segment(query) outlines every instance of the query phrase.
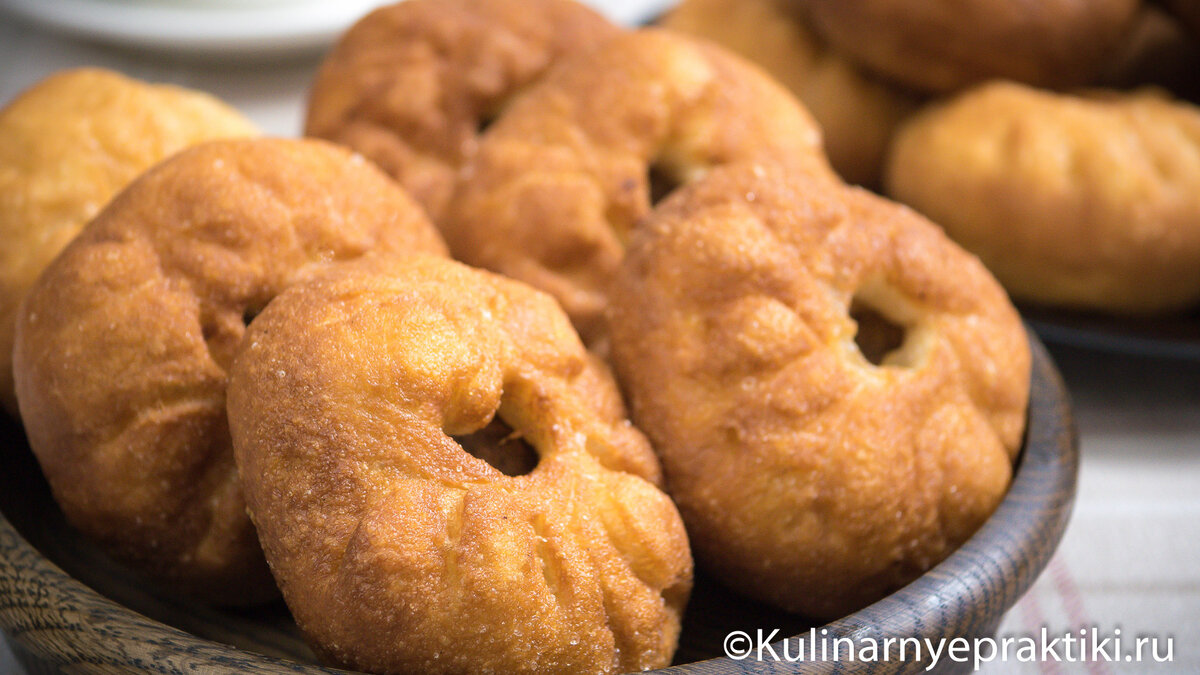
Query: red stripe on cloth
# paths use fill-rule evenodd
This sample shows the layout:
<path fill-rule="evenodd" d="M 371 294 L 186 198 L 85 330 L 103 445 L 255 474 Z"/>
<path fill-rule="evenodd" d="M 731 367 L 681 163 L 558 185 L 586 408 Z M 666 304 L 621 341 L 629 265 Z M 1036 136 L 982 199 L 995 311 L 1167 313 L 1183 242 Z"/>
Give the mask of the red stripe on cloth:
<path fill-rule="evenodd" d="M 1084 629 L 1097 625 L 1088 616 L 1084 606 L 1083 598 L 1068 567 L 1062 562 L 1061 558 L 1056 556 L 1049 563 L 1048 571 L 1055 589 L 1060 597 L 1070 623 L 1074 630 Z M 1089 655 L 1084 655 L 1083 663 L 1089 675 L 1113 675 L 1113 671 L 1106 662 L 1098 662 L 1090 660 Z"/>
<path fill-rule="evenodd" d="M 1047 619 L 1037 598 L 1036 586 L 1029 590 L 1018 604 L 1024 626 L 1030 635 L 1037 637 L 1043 628 L 1048 628 Z M 1057 662 L 1051 661 L 1037 661 L 1039 670 L 1044 675 L 1062 675 L 1062 670 Z"/>

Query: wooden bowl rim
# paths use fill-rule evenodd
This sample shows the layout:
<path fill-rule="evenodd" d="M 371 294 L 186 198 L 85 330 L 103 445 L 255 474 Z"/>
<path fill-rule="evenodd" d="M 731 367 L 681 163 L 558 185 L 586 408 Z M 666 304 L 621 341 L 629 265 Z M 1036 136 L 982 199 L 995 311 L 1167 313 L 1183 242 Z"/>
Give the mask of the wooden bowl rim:
<path fill-rule="evenodd" d="M 1025 441 L 1008 493 L 994 514 L 965 544 L 934 568 L 900 590 L 863 609 L 823 626 L 829 639 L 844 637 L 855 639 L 895 636 L 936 639 L 946 636 L 990 636 L 1001 616 L 1025 593 L 1048 562 L 1064 532 L 1074 498 L 1079 459 L 1078 440 L 1065 384 L 1042 343 L 1027 329 L 1033 358 L 1029 415 Z M 36 550 L 0 511 L 0 629 L 31 656 L 58 664 L 92 664 L 110 668 L 127 666 L 160 672 L 166 663 L 172 672 L 203 668 L 206 673 L 292 673 L 297 674 L 342 673 L 346 671 L 265 656 L 209 640 L 158 622 L 107 598 L 73 578 Z M 901 672 L 913 663 L 794 663 L 717 658 L 669 667 L 655 672 L 675 675 L 701 673 L 764 673 Z"/>

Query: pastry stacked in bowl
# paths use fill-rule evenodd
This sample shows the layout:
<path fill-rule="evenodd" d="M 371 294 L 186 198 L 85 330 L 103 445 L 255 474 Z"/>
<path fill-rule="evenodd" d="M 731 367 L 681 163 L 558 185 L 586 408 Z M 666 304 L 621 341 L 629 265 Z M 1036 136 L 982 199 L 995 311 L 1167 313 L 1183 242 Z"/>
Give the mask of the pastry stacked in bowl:
<path fill-rule="evenodd" d="M 719 42 L 763 64 L 810 106 L 825 129 L 834 167 L 850 181 L 879 189 L 933 219 L 957 242 L 980 257 L 1016 300 L 1037 307 L 1130 320 L 1187 315 L 1200 308 L 1200 110 L 1195 105 L 1200 83 L 1194 64 L 1200 57 L 1192 3 L 1131 0 L 927 3 L 899 0 L 685 0 L 664 18 L 663 25 Z"/>
<path fill-rule="evenodd" d="M 986 267 L 924 216 L 840 179 L 810 111 L 765 71 L 720 46 L 665 29 L 623 30 L 572 0 L 410 0 L 375 11 L 349 30 L 315 75 L 304 139 L 261 138 L 216 102 L 200 113 L 183 104 L 197 94 L 175 90 L 162 102 L 151 86 L 92 71 L 62 75 L 48 103 L 36 87 L 0 112 L 0 133 L 29 149 L 2 160 L 0 184 L 17 204 L 0 224 L 38 266 L 5 264 L 30 281 L 2 287 L 13 311 L 12 377 L 22 424 L 59 504 L 77 530 L 163 588 L 216 604 L 256 603 L 281 594 L 318 657 L 329 664 L 372 672 L 625 672 L 671 664 L 696 565 L 738 593 L 816 619 L 841 617 L 898 589 L 944 559 L 985 521 L 1003 497 L 1024 435 L 1031 355 L 1019 315 Z M 179 143 L 119 131 L 132 114 L 155 116 Z M 81 135 L 74 152 L 42 153 L 43 143 L 66 129 Z M 133 168 L 104 178 L 94 166 Z"/>

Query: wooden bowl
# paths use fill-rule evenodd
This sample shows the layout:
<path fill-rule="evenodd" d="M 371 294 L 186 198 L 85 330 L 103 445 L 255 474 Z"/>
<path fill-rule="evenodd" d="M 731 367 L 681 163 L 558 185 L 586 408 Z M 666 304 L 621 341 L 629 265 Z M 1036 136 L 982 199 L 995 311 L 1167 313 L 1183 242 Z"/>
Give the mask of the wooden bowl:
<path fill-rule="evenodd" d="M 149 592 L 136 576 L 110 560 L 71 531 L 55 504 L 16 423 L 0 421 L 0 626 L 17 657 L 31 673 L 233 673 L 300 674 L 343 672 L 316 665 L 282 602 L 254 610 L 218 610 Z M 785 662 L 751 657 L 738 661 L 724 656 L 723 641 L 733 630 L 787 636 L 841 638 L 882 640 L 887 637 L 924 639 L 992 637 L 1004 613 L 1022 596 L 1050 559 L 1067 523 L 1074 495 L 1078 460 L 1077 438 L 1064 385 L 1043 346 L 1031 335 L 1034 359 L 1028 431 L 1011 488 L 996 512 L 970 540 L 937 567 L 902 589 L 868 607 L 824 626 L 739 598 L 700 575 L 686 616 L 676 665 L 658 672 L 681 674 L 762 673 L 882 673 L 925 672 L 927 661 L 851 662 Z M 972 664 L 951 662 L 944 654 L 934 672 L 967 671 Z M 789 640 L 793 657 L 798 642 Z"/>

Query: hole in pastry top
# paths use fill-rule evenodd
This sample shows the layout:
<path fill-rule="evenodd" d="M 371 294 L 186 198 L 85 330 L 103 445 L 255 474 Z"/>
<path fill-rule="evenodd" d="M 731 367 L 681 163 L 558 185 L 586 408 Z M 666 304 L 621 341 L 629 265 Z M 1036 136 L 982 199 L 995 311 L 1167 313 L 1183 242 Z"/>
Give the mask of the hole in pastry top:
<path fill-rule="evenodd" d="M 519 87 L 515 91 L 511 91 L 502 96 L 480 100 L 475 103 L 476 135 L 482 135 L 500 118 L 510 103 L 518 97 L 523 88 Z"/>
<path fill-rule="evenodd" d="M 863 357 L 871 364 L 878 366 L 884 363 L 888 355 L 900 348 L 906 338 L 906 328 L 893 322 L 869 304 L 856 297 L 852 302 L 849 310 L 851 319 L 857 324 L 854 340 Z"/>
<path fill-rule="evenodd" d="M 506 423 L 497 415 L 484 427 L 471 433 L 451 437 L 468 453 L 485 461 L 494 468 L 507 476 L 520 476 L 529 474 L 536 468 L 539 458 L 537 452 L 521 438 L 521 434 Z"/>
<path fill-rule="evenodd" d="M 678 177 L 678 172 L 661 162 L 656 162 L 649 165 L 647 176 L 650 202 L 652 206 L 656 206 L 684 182 Z"/>
<path fill-rule="evenodd" d="M 265 309 L 266 305 L 270 302 L 270 298 L 257 297 L 250 300 L 242 312 L 242 319 L 243 325 L 248 327 L 257 316 Z"/>
<path fill-rule="evenodd" d="M 254 319 L 260 312 L 262 308 L 252 307 L 247 307 L 243 313 L 243 325 L 249 326 Z"/>
<path fill-rule="evenodd" d="M 488 113 L 480 116 L 477 121 L 476 130 L 477 135 L 481 135 L 487 131 L 497 119 L 499 115 L 497 114 Z"/>
<path fill-rule="evenodd" d="M 647 188 L 650 206 L 654 207 L 680 187 L 701 180 L 711 169 L 715 159 L 701 154 L 679 142 L 669 141 L 649 158 L 646 171 Z"/>
<path fill-rule="evenodd" d="M 855 323 L 854 346 L 868 363 L 877 367 L 884 366 L 915 368 L 924 360 L 928 341 L 920 338 L 927 333 L 918 329 L 919 312 L 898 290 L 882 282 L 870 282 L 860 287 L 850 300 L 848 311 L 850 319 Z"/>

